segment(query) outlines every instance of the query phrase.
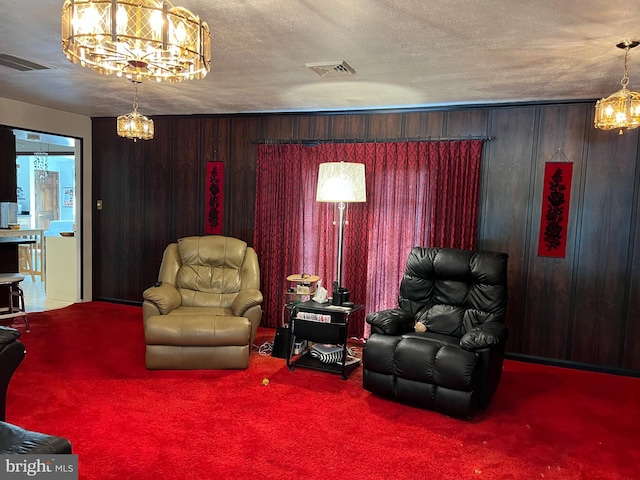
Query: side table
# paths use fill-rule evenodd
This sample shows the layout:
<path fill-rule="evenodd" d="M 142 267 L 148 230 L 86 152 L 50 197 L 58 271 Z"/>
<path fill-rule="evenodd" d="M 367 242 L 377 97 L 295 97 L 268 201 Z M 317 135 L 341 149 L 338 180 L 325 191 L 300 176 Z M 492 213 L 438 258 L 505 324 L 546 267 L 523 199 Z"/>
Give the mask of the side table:
<path fill-rule="evenodd" d="M 311 300 L 291 305 L 290 314 L 290 339 L 287 345 L 286 361 L 288 369 L 292 372 L 296 366 L 332 373 L 341 374 L 343 381 L 359 366 L 360 362 L 347 364 L 347 342 L 349 318 L 354 312 L 362 309 L 364 305 L 355 305 L 351 308 L 332 305 L 328 303 L 321 304 Z M 312 356 L 309 349 L 293 362 L 293 349 L 296 339 L 326 344 L 341 345 L 343 349 L 342 362 L 333 364 L 325 363 Z M 332 318 L 330 322 L 323 322 L 298 318 L 299 312 L 304 312 L 322 315 L 328 315 Z"/>

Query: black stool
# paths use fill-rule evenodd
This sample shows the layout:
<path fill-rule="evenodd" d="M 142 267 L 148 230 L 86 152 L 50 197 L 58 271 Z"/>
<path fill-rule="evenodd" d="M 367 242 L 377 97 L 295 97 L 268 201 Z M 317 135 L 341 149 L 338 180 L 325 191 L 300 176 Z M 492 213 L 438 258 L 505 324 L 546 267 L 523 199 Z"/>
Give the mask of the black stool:
<path fill-rule="evenodd" d="M 30 331 L 29 322 L 26 313 L 24 297 L 24 293 L 19 283 L 24 280 L 24 276 L 18 273 L 0 273 L 0 287 L 8 287 L 8 306 L 0 308 L 0 319 L 4 319 L 22 317 L 26 328 L 26 332 Z"/>

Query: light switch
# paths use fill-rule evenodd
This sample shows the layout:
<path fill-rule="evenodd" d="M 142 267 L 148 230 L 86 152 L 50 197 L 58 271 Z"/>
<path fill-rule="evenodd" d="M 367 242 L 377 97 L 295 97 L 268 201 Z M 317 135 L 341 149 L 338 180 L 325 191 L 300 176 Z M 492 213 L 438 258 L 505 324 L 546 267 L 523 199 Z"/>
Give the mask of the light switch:
<path fill-rule="evenodd" d="M 103 204 L 102 200 L 97 200 L 96 202 L 96 206 L 97 210 L 102 210 L 103 206 Z"/>

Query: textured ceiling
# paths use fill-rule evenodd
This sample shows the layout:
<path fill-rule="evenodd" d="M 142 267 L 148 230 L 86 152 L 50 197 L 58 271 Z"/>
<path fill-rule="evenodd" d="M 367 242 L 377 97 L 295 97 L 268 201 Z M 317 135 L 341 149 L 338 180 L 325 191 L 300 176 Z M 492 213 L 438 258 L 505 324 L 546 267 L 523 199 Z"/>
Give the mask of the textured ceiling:
<path fill-rule="evenodd" d="M 596 99 L 618 91 L 623 71 L 623 52 L 614 45 L 626 39 L 640 39 L 640 11 L 637 0 L 535 0 L 438 0 L 231 0 L 227 1 L 177 0 L 172 3 L 188 8 L 209 24 L 212 38 L 212 71 L 205 79 L 173 84 L 143 83 L 139 88 L 139 110 L 146 115 L 326 111 L 484 104 L 556 100 Z M 66 60 L 60 46 L 60 16 L 63 0 L 0 0 L 0 51 L 52 67 L 47 70 L 20 72 L 0 65 L 0 96 L 88 116 L 115 116 L 131 111 L 133 85 L 121 78 L 101 75 Z M 304 64 L 344 60 L 355 69 L 357 74 L 343 77 L 319 77 Z M 640 46 L 629 55 L 630 89 L 640 90 Z"/>

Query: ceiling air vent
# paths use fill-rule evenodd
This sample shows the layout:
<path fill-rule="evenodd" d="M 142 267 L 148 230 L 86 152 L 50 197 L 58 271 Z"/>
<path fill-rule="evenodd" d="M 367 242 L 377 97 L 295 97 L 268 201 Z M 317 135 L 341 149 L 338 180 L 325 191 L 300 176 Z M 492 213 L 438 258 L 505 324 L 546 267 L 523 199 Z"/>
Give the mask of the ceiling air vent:
<path fill-rule="evenodd" d="M 307 63 L 304 65 L 321 77 L 327 77 L 344 76 L 355 75 L 355 69 L 343 60 L 336 62 L 329 62 Z"/>
<path fill-rule="evenodd" d="M 50 67 L 35 63 L 19 57 L 9 54 L 0 51 L 0 66 L 4 66 L 15 70 L 22 71 L 41 70 L 50 69 Z"/>

